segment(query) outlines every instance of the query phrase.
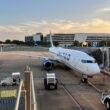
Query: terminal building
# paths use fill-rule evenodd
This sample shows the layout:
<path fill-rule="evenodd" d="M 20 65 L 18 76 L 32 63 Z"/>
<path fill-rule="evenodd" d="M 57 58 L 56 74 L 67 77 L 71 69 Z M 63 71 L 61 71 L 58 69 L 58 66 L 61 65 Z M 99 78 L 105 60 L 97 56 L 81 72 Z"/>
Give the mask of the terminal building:
<path fill-rule="evenodd" d="M 80 42 L 87 42 L 91 44 L 91 46 L 97 46 L 95 47 L 99 46 L 99 42 L 102 41 L 106 41 L 110 40 L 110 34 L 100 33 L 76 33 L 75 35 L 75 39 L 73 40 L 76 40 Z"/>
<path fill-rule="evenodd" d="M 59 46 L 65 46 L 72 45 L 74 40 L 75 34 L 52 34 L 52 38 L 53 42 L 58 42 Z M 50 34 L 47 34 L 44 38 L 44 39 L 46 42 L 50 42 Z"/>
<path fill-rule="evenodd" d="M 60 46 L 66 46 L 73 45 L 73 43 L 74 41 L 85 42 L 91 43 L 91 46 L 98 46 L 100 41 L 106 41 L 110 40 L 110 34 L 100 33 L 75 33 L 73 34 L 52 34 L 52 37 L 53 41 L 57 41 Z M 47 34 L 44 39 L 45 39 L 46 42 L 49 42 L 49 38 L 50 34 Z"/>
<path fill-rule="evenodd" d="M 43 41 L 43 34 L 41 33 L 37 33 L 29 36 L 25 36 L 25 42 L 35 42 L 35 43 Z"/>

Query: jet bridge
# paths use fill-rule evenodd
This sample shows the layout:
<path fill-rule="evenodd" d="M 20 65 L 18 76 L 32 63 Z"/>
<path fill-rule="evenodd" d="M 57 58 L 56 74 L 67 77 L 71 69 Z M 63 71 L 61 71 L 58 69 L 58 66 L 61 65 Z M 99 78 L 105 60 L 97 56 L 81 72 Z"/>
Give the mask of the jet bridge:
<path fill-rule="evenodd" d="M 102 64 L 103 68 L 110 68 L 110 47 L 102 47 L 101 49 L 102 53 L 103 57 L 102 55 L 102 59 L 103 63 L 102 61 L 103 66 Z"/>
<path fill-rule="evenodd" d="M 99 52 L 99 49 L 97 49 L 97 50 L 92 52 L 91 54 L 96 60 L 97 62 L 98 60 L 98 65 L 99 63 L 100 67 L 105 68 L 110 68 L 110 47 L 101 47 Z"/>

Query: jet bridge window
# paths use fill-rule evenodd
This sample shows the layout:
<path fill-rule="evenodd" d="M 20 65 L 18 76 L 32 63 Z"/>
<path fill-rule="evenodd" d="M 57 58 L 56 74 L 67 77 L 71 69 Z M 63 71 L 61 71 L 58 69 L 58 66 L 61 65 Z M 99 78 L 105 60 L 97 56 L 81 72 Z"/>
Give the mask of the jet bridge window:
<path fill-rule="evenodd" d="M 81 60 L 82 63 L 95 63 L 95 61 L 93 60 Z"/>

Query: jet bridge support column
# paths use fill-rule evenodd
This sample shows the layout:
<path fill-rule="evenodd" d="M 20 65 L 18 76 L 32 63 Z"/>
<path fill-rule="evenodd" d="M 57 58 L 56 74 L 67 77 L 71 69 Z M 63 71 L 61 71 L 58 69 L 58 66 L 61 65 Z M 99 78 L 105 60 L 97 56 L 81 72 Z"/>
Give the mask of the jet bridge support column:
<path fill-rule="evenodd" d="M 3 46 L 1 46 L 0 48 L 1 54 L 3 51 Z"/>
<path fill-rule="evenodd" d="M 26 99 L 28 100 L 25 100 L 27 105 L 27 110 L 32 110 L 32 86 L 31 88 L 32 83 L 31 78 L 32 80 L 31 75 L 32 77 L 32 72 L 30 71 L 25 71 L 25 77 L 24 84 L 26 91 Z"/>

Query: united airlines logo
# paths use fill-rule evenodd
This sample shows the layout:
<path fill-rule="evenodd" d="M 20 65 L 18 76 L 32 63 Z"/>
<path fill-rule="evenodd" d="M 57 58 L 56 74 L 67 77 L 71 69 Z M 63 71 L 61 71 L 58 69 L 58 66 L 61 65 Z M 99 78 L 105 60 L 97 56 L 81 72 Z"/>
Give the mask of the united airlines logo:
<path fill-rule="evenodd" d="M 57 56 L 62 57 L 66 60 L 69 61 L 71 56 L 70 54 L 66 53 L 62 52 L 64 53 L 60 52 L 57 54 Z"/>

